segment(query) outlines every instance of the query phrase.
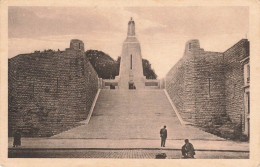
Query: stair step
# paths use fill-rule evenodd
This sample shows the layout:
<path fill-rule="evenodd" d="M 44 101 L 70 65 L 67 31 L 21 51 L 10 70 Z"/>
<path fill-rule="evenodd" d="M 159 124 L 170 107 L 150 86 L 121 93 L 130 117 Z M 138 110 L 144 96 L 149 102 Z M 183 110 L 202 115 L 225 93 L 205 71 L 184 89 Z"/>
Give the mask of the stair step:
<path fill-rule="evenodd" d="M 163 125 L 167 125 L 168 133 L 168 138 L 191 138 L 195 136 L 202 138 L 215 138 L 215 136 L 211 135 L 192 127 L 182 126 L 171 106 L 163 90 L 147 90 L 143 91 L 139 90 L 130 91 L 112 90 L 101 90 L 91 118 L 88 124 L 85 124 L 62 133 L 53 137 L 64 138 L 95 138 L 118 139 L 131 139 L 135 138 L 146 139 L 160 139 L 159 132 Z"/>

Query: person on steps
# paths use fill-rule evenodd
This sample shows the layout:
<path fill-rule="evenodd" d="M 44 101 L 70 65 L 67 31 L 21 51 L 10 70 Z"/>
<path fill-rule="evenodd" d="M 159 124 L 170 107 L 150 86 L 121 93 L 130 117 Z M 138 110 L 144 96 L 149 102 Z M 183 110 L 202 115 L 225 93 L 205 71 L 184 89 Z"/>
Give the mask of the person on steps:
<path fill-rule="evenodd" d="M 22 146 L 21 145 L 21 134 L 19 130 L 16 130 L 14 134 L 13 148 L 14 147 Z"/>

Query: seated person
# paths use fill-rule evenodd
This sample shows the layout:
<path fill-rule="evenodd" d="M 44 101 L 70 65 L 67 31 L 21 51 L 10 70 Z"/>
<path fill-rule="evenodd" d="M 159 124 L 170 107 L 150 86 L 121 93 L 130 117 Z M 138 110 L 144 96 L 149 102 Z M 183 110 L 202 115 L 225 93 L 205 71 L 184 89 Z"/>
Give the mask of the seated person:
<path fill-rule="evenodd" d="M 193 145 L 191 143 L 190 144 L 188 139 L 185 139 L 185 143 L 182 147 L 182 154 L 183 158 L 194 158 L 195 152 Z"/>

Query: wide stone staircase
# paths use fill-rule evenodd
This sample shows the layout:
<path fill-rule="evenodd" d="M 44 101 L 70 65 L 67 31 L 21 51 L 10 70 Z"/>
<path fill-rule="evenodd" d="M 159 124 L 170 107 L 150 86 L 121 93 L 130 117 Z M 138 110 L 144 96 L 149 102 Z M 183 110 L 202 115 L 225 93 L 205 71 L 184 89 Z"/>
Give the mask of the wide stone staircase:
<path fill-rule="evenodd" d="M 191 139 L 210 140 L 224 140 L 220 138 L 200 130 L 198 128 L 188 125 L 181 125 L 181 124 L 163 90 L 101 90 L 97 102 L 90 120 L 88 124 L 83 120 L 82 125 L 59 134 L 52 137 L 53 138 L 101 139 L 146 139 L 153 140 L 160 139 L 159 132 L 163 125 L 166 125 L 168 130 L 168 139 L 183 139 L 187 138 Z"/>

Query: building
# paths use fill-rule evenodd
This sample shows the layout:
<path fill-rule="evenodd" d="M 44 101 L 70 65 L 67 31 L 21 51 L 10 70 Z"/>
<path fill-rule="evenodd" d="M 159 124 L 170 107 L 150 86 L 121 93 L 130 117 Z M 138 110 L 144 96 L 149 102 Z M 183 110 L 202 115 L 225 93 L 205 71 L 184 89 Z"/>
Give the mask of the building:
<path fill-rule="evenodd" d="M 243 133 L 248 136 L 249 136 L 250 128 L 250 88 L 250 68 L 249 59 L 249 55 L 240 61 L 243 67 L 244 84 L 243 88 L 244 96 L 244 109 L 245 107 L 244 114 L 244 126 Z"/>

